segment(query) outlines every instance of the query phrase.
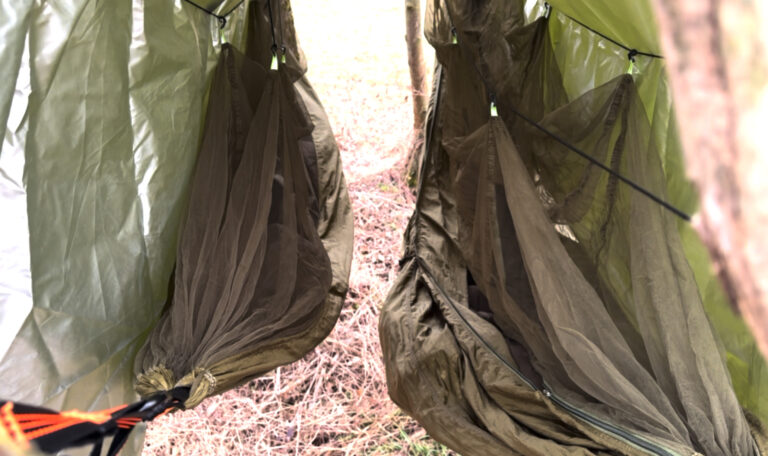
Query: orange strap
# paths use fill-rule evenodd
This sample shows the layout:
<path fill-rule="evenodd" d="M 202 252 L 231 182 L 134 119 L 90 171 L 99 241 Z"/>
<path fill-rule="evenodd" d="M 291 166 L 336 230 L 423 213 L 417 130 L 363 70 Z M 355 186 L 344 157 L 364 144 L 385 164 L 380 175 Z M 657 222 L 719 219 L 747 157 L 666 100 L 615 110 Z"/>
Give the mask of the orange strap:
<path fill-rule="evenodd" d="M 22 429 L 13 412 L 13 402 L 9 402 L 0 407 L 0 443 L 7 445 L 15 449 L 25 450 L 29 448 L 29 443 Z"/>
<path fill-rule="evenodd" d="M 77 410 L 65 411 L 57 414 L 35 413 L 14 414 L 13 409 L 13 402 L 7 402 L 0 410 L 0 436 L 7 434 L 9 440 L 21 442 L 27 445 L 29 441 L 33 440 L 84 422 L 90 422 L 96 424 L 102 424 L 112 419 L 111 414 L 124 408 L 124 405 L 105 410 L 94 412 L 84 412 Z M 142 419 L 123 418 L 120 422 L 128 427 L 135 426 Z"/>
<path fill-rule="evenodd" d="M 93 444 L 96 452 L 101 451 L 104 439 L 109 436 L 114 437 L 106 454 L 116 456 L 135 426 L 143 421 L 149 421 L 171 410 L 181 407 L 189 393 L 189 388 L 184 387 L 165 392 L 129 405 L 123 405 L 100 411 L 90 412 L 75 410 L 59 412 L 41 407 L 0 400 L 0 444 L 23 451 L 34 445 L 44 452 L 53 453 L 74 446 Z"/>

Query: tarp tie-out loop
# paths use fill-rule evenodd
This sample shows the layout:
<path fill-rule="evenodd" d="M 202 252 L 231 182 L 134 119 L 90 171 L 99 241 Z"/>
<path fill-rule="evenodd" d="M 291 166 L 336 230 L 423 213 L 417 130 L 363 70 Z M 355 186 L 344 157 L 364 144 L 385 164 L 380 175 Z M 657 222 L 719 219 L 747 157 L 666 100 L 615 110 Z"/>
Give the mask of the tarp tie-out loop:
<path fill-rule="evenodd" d="M 635 69 L 635 56 L 638 55 L 638 51 L 634 49 L 631 49 L 628 53 L 629 66 L 628 67 L 627 74 L 633 74 Z"/>
<path fill-rule="evenodd" d="M 545 2 L 544 5 L 545 10 L 544 14 L 544 18 L 548 20 L 551 15 L 552 9 L 552 5 L 547 2 Z"/>
<path fill-rule="evenodd" d="M 228 11 L 225 13 L 220 15 L 215 13 L 212 11 L 205 8 L 190 0 L 184 0 L 184 1 L 202 11 L 212 16 L 218 20 L 220 29 L 222 29 L 226 26 L 227 22 L 227 17 L 239 7 L 243 4 L 245 0 L 241 0 Z"/>

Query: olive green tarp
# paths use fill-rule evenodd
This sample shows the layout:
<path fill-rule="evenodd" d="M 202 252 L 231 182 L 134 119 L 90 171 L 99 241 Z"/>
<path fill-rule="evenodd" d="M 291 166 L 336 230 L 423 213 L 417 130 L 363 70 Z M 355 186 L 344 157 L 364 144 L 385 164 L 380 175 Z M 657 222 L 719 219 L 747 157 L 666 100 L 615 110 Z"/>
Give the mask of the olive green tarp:
<path fill-rule="evenodd" d="M 320 101 L 306 78 L 306 63 L 297 41 L 288 0 L 267 0 L 210 2 L 202 6 L 226 18 L 226 24 L 189 2 L 102 2 L 75 0 L 67 2 L 4 2 L 0 9 L 0 123 L 6 126 L 0 157 L 0 209 L 5 219 L 0 246 L 0 397 L 57 409 L 106 409 L 137 400 L 135 387 L 144 394 L 174 386 L 193 387 L 187 406 L 275 367 L 301 357 L 327 334 L 334 324 L 346 292 L 352 253 L 352 217 L 337 146 Z M 271 70 L 273 35 L 278 45 L 278 70 Z"/>
<path fill-rule="evenodd" d="M 535 8 L 527 20 L 522 0 L 427 0 L 425 35 L 436 51 L 437 61 L 416 209 L 406 232 L 402 269 L 381 313 L 380 332 L 391 397 L 435 438 L 464 455 L 648 454 L 671 455 L 756 455 L 765 450 L 762 424 L 768 417 L 765 364 L 744 324 L 731 311 L 711 272 L 709 260 L 687 222 L 617 178 L 619 174 L 689 214 L 695 209 L 695 195 L 685 180 L 662 59 L 638 55 L 631 66 L 626 50 L 599 35 L 614 32 L 630 48 L 660 55 L 654 39 L 640 39 L 633 27 L 614 29 L 616 11 L 632 10 L 638 2 L 554 3 L 550 16 Z M 561 140 L 590 156 L 612 174 L 566 148 Z M 490 108 L 495 98 L 498 116 Z"/>

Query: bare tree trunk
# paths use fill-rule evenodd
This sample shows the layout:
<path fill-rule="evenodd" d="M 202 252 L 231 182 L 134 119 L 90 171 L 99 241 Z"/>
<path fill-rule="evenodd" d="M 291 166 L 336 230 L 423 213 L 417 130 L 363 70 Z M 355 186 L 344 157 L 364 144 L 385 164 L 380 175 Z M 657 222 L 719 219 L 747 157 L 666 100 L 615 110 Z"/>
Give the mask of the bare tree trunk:
<path fill-rule="evenodd" d="M 428 98 L 426 83 L 426 67 L 422 45 L 422 33 L 421 23 L 420 0 L 405 0 L 406 40 L 408 58 L 412 87 L 413 115 L 413 134 L 406 161 L 406 181 L 412 188 L 415 184 L 419 165 L 421 159 L 421 148 L 424 138 L 424 125 L 426 117 Z"/>
<path fill-rule="evenodd" d="M 710 251 L 727 292 L 753 331 L 763 355 L 768 357 L 768 205 L 760 203 L 768 194 L 768 157 L 759 157 L 758 147 L 763 145 L 768 123 L 759 126 L 760 112 L 768 114 L 768 72 L 766 68 L 766 47 L 768 43 L 768 7 L 752 1 L 684 0 L 653 0 L 676 106 L 678 123 L 684 148 L 688 175 L 698 187 L 702 207 L 693 224 Z"/>

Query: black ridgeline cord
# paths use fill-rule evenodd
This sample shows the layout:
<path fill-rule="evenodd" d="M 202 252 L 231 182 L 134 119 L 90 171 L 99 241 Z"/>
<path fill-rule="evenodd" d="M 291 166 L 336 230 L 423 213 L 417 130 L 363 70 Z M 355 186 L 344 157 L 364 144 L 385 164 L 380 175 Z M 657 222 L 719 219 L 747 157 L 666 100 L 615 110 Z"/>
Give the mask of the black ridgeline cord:
<path fill-rule="evenodd" d="M 201 6 L 190 0 L 184 0 L 184 1 L 202 11 L 216 18 L 219 22 L 220 28 L 224 28 L 227 23 L 227 17 L 239 7 L 243 4 L 245 0 L 241 0 L 228 11 L 221 15 L 219 15 Z"/>
<path fill-rule="evenodd" d="M 590 155 L 574 146 L 567 141 L 556 134 L 550 131 L 511 105 L 504 104 L 510 111 L 566 148 L 592 163 L 658 204 L 675 215 L 690 223 L 690 216 L 681 210 L 672 205 L 635 182 L 615 171 Z M 489 100 L 496 105 L 496 95 L 490 90 L 490 86 L 474 60 L 470 62 L 488 91 Z M 629 60 L 634 61 L 634 55 L 646 55 L 659 58 L 662 57 L 636 51 L 618 43 L 622 47 L 629 50 Z M 604 37 L 609 40 L 615 42 L 609 38 Z"/>
<path fill-rule="evenodd" d="M 562 138 L 548 130 L 524 114 L 520 112 L 512 105 L 505 106 L 516 115 L 560 144 L 575 153 L 589 161 L 639 192 L 685 221 L 690 222 L 690 216 L 631 180 L 625 177 L 599 161 L 572 145 Z"/>
<path fill-rule="evenodd" d="M 285 59 L 286 53 L 286 49 L 284 35 L 284 27 L 283 20 L 282 3 L 281 5 L 282 0 L 277 0 L 279 27 L 281 28 L 279 29 L 281 52 L 281 59 Z"/>
<path fill-rule="evenodd" d="M 624 44 L 592 28 L 580 21 L 566 14 L 561 12 L 565 17 L 578 24 L 582 27 L 620 47 L 628 51 L 628 56 L 629 60 L 634 61 L 634 57 L 638 55 L 660 59 L 664 59 L 663 56 L 656 54 L 647 52 L 639 51 Z M 545 16 L 548 19 L 553 8 L 550 4 L 545 2 L 546 11 Z"/>
<path fill-rule="evenodd" d="M 222 16 L 226 18 L 228 16 L 232 13 L 238 8 L 246 1 L 244 0 L 240 0 L 237 4 L 233 6 L 230 10 L 223 14 Z"/>
<path fill-rule="evenodd" d="M 272 51 L 274 57 L 277 58 L 277 52 L 278 48 L 277 43 L 275 32 L 275 28 L 272 7 L 272 0 L 267 0 L 268 14 L 270 25 L 270 29 L 272 41 L 271 51 Z"/>
<path fill-rule="evenodd" d="M 277 10 L 278 23 L 280 43 L 279 49 L 281 54 L 280 57 L 281 61 L 285 58 L 286 50 L 284 38 L 283 17 L 281 3 L 280 5 L 281 0 L 277 0 L 276 6 Z M 267 0 L 268 11 L 271 30 L 272 42 L 271 50 L 276 58 L 278 55 L 278 42 L 276 37 L 274 20 L 272 6 L 271 4 L 272 0 Z"/>

